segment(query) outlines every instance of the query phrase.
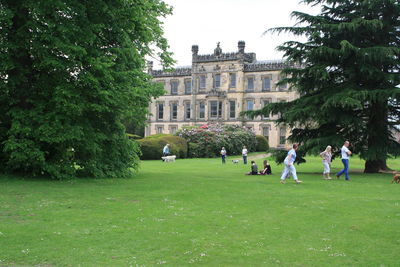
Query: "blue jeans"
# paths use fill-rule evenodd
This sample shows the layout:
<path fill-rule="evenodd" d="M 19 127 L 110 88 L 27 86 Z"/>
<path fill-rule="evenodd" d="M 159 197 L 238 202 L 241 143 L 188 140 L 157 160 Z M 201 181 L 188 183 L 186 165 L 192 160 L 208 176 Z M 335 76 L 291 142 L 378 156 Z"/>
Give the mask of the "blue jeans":
<path fill-rule="evenodd" d="M 342 162 L 344 166 L 344 169 L 342 170 L 338 173 L 337 174 L 338 177 L 342 175 L 344 172 L 345 176 L 345 179 L 348 180 L 349 180 L 348 167 L 349 169 L 349 160 L 347 159 L 342 159 Z"/>
<path fill-rule="evenodd" d="M 227 162 L 225 161 L 226 155 L 221 155 L 223 165 L 224 164 Z"/>
<path fill-rule="evenodd" d="M 243 163 L 246 164 L 247 164 L 247 156 L 243 155 Z"/>

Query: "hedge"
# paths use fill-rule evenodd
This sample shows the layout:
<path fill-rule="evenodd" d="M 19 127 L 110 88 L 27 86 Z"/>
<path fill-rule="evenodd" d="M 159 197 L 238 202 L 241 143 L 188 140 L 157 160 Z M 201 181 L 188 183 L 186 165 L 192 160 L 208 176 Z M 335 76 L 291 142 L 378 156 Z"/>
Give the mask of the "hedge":
<path fill-rule="evenodd" d="M 246 146 L 249 152 L 256 150 L 256 141 L 255 134 L 249 129 L 245 127 L 237 125 L 208 124 L 210 125 L 204 125 L 197 127 L 184 127 L 177 132 L 178 135 L 186 139 L 189 144 L 189 149 L 188 153 L 189 157 L 195 157 L 199 158 L 206 157 L 215 157 L 220 155 L 220 151 L 222 147 L 225 147 L 228 155 L 236 155 L 241 153 L 243 146 Z"/>
<path fill-rule="evenodd" d="M 256 151 L 259 152 L 264 152 L 269 150 L 269 146 L 268 141 L 264 136 L 260 135 L 256 135 L 257 144 L 256 147 Z"/>
<path fill-rule="evenodd" d="M 134 134 L 127 133 L 126 135 L 127 135 L 129 139 L 138 140 L 138 139 L 142 139 L 144 137 Z"/>
<path fill-rule="evenodd" d="M 142 154 L 140 158 L 144 160 L 157 159 L 161 159 L 164 146 L 168 143 L 170 145 L 170 149 L 171 155 L 175 155 L 179 158 L 186 158 L 187 156 L 188 147 L 187 143 L 185 139 L 177 136 L 167 135 L 162 135 L 156 136 L 151 136 L 138 140 L 140 145 Z"/>

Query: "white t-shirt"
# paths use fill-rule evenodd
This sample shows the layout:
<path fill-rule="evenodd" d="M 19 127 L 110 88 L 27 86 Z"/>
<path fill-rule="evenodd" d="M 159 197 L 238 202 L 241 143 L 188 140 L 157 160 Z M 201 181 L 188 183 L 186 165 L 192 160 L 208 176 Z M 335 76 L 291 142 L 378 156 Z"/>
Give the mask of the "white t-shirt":
<path fill-rule="evenodd" d="M 247 156 L 248 151 L 246 150 L 248 149 L 243 149 L 242 151 L 242 155 L 245 156 Z"/>
<path fill-rule="evenodd" d="M 296 151 L 294 149 L 290 149 L 292 150 L 289 150 L 287 155 L 284 161 L 284 163 L 288 165 L 289 164 L 293 164 L 295 160 L 297 155 L 296 156 Z M 289 161 L 289 157 L 290 155 L 290 159 Z"/>
<path fill-rule="evenodd" d="M 341 149 L 341 158 L 344 159 L 349 159 L 348 151 L 349 152 L 351 151 L 345 146 L 344 145 Z"/>
<path fill-rule="evenodd" d="M 221 150 L 221 153 L 220 151 L 221 155 L 226 155 L 226 150 L 222 149 L 224 150 Z"/>

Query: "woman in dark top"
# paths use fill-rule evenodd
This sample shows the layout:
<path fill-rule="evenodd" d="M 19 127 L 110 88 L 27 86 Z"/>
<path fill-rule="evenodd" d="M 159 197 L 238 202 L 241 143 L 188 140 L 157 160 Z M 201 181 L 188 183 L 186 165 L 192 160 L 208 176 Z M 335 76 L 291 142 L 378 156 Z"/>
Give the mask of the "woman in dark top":
<path fill-rule="evenodd" d="M 264 160 L 263 164 L 264 166 L 263 170 L 260 171 L 260 174 L 263 175 L 271 175 L 272 173 L 271 167 L 267 160 Z"/>

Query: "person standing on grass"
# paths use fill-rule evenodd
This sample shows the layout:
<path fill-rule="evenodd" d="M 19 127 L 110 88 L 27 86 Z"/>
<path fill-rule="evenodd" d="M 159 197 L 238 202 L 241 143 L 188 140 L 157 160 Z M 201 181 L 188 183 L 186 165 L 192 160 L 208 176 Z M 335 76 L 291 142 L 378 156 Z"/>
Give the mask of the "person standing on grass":
<path fill-rule="evenodd" d="M 247 164 L 247 157 L 248 151 L 246 147 L 247 146 L 243 146 L 242 152 L 243 162 L 245 164 Z"/>
<path fill-rule="evenodd" d="M 331 180 L 330 173 L 330 167 L 332 155 L 331 150 L 331 146 L 328 145 L 325 150 L 326 151 L 321 152 L 320 155 L 323 160 L 323 162 L 322 160 L 324 168 L 323 175 L 323 179 L 327 180 Z"/>
<path fill-rule="evenodd" d="M 344 165 L 344 169 L 342 170 L 336 175 L 336 176 L 338 180 L 343 173 L 345 174 L 345 180 L 349 181 L 350 180 L 348 172 L 349 166 L 349 157 L 352 153 L 348 148 L 350 144 L 349 141 L 345 141 L 345 142 L 341 149 L 341 157 L 343 165 Z"/>
<path fill-rule="evenodd" d="M 222 164 L 225 164 L 226 162 L 225 158 L 226 160 L 226 152 L 225 147 L 222 147 L 221 152 L 220 152 L 222 160 Z"/>
<path fill-rule="evenodd" d="M 285 183 L 285 179 L 289 176 L 290 173 L 292 175 L 295 182 L 298 183 L 302 183 L 302 181 L 298 180 L 297 174 L 296 171 L 296 167 L 295 169 L 294 164 L 296 157 L 296 150 L 298 149 L 298 145 L 297 144 L 293 144 L 292 149 L 289 150 L 284 162 L 285 167 L 283 172 L 282 173 L 280 183 L 284 184 Z"/>
<path fill-rule="evenodd" d="M 169 156 L 170 154 L 169 144 L 166 144 L 163 149 L 163 154 L 164 158 L 165 156 Z"/>

